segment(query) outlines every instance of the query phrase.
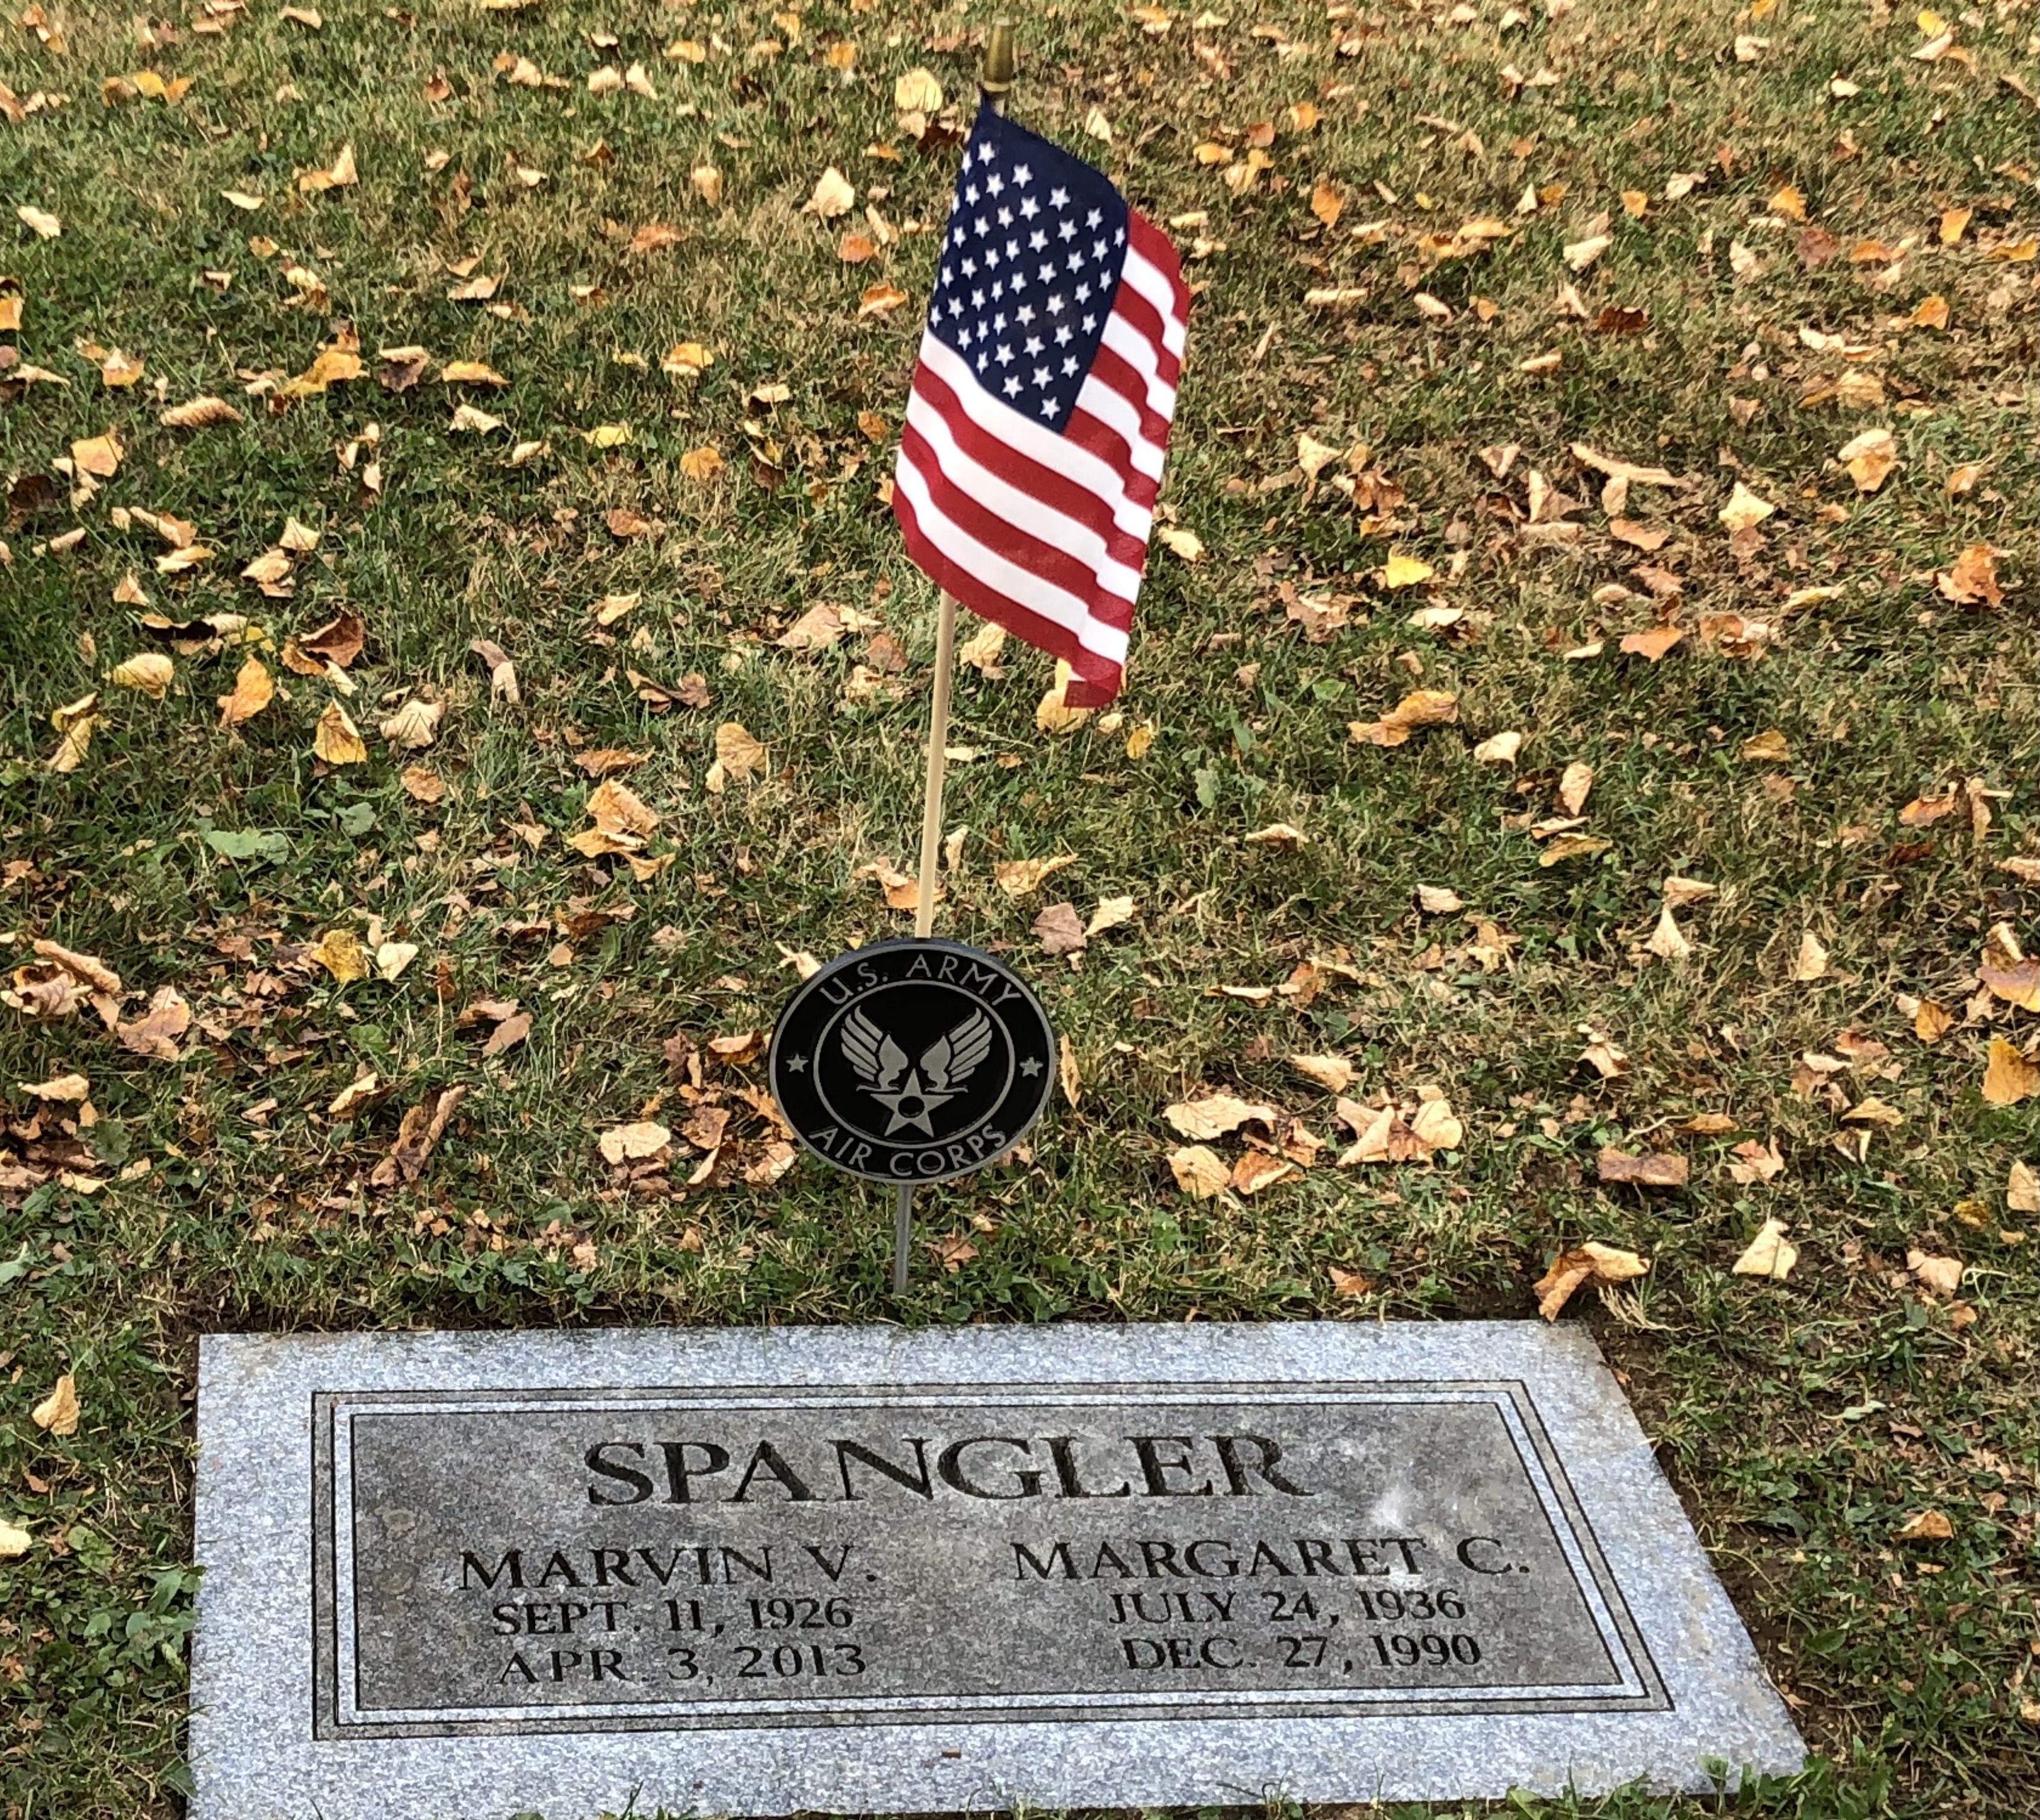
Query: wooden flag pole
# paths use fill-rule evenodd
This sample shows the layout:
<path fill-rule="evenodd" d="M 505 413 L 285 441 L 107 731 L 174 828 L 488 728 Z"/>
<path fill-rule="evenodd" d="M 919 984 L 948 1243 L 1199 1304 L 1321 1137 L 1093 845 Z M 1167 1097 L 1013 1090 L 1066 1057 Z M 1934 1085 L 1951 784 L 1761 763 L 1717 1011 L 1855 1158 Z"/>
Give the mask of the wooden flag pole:
<path fill-rule="evenodd" d="M 942 840 L 944 792 L 958 602 L 946 589 L 940 596 L 924 785 L 924 809 L 919 857 L 915 933 L 919 939 L 932 935 Z M 989 105 L 1002 114 L 1016 73 L 1014 32 L 1010 21 L 999 19 L 991 27 L 981 70 L 980 89 Z M 908 1260 L 912 1230 L 912 1184 L 902 1183 L 896 1193 L 892 1286 L 895 1297 L 905 1295 L 908 1285 Z"/>

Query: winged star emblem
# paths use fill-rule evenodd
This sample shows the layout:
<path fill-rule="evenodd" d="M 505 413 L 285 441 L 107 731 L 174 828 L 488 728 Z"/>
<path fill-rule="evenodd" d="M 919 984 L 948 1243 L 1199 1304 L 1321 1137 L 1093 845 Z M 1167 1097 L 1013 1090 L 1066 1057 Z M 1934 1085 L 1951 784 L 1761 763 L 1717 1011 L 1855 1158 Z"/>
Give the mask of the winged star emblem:
<path fill-rule="evenodd" d="M 892 1035 L 883 1031 L 860 1009 L 854 1009 L 843 1027 L 842 1051 L 866 1092 L 888 1110 L 890 1121 L 883 1136 L 889 1138 L 903 1130 L 917 1128 L 932 1139 L 936 1135 L 929 1115 L 959 1094 L 964 1085 L 991 1052 L 994 1026 L 980 1008 L 922 1052 L 917 1062 L 912 1062 Z"/>

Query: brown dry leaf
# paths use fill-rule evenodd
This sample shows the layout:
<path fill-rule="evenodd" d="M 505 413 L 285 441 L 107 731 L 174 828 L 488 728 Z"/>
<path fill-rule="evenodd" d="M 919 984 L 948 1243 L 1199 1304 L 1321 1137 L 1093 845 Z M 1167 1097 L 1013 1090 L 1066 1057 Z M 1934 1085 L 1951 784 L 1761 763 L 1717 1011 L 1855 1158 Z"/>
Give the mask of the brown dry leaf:
<path fill-rule="evenodd" d="M 1597 1160 L 1597 1175 L 1601 1181 L 1649 1186 L 1683 1187 L 1688 1182 L 1690 1167 L 1687 1158 L 1674 1153 L 1655 1153 L 1631 1156 L 1611 1146 L 1602 1149 Z"/>
<path fill-rule="evenodd" d="M 1406 695 L 1389 713 L 1375 723 L 1349 723 L 1349 734 L 1353 741 L 1391 748 L 1406 743 L 1415 728 L 1456 721 L 1458 716 L 1457 697 L 1451 693 L 1422 689 Z"/>
<path fill-rule="evenodd" d="M 1575 762 L 1567 766 L 1562 775 L 1558 788 L 1558 799 L 1569 815 L 1578 815 L 1582 811 L 1596 773 L 1592 766 L 1583 762 Z"/>
<path fill-rule="evenodd" d="M 1420 884 L 1417 888 L 1416 895 L 1418 907 L 1422 912 L 1430 914 L 1454 914 L 1465 908 L 1464 900 L 1451 888 Z"/>
<path fill-rule="evenodd" d="M 683 477 L 698 482 L 711 482 L 722 474 L 727 465 L 725 458 L 714 444 L 706 444 L 685 451 L 680 457 L 679 465 Z"/>
<path fill-rule="evenodd" d="M 1984 1099 L 1991 1104 L 2010 1106 L 2040 1094 L 2040 1066 L 2007 1039 L 1995 1036 L 1990 1040 L 1988 1062 L 1981 1090 Z"/>
<path fill-rule="evenodd" d="M 1524 735 L 1519 731 L 1510 730 L 1498 733 L 1477 744 L 1473 749 L 1472 755 L 1475 762 L 1484 764 L 1512 764 L 1521 748 Z"/>
<path fill-rule="evenodd" d="M 155 653 L 144 652 L 124 661 L 112 669 L 108 679 L 116 686 L 136 690 L 156 701 L 162 701 L 174 679 L 174 666 L 170 658 Z"/>
<path fill-rule="evenodd" d="M 1167 1160 L 1178 1188 L 1193 1199 L 1211 1198 L 1225 1190 L 1230 1176 L 1224 1161 L 1205 1145 L 1195 1145 L 1181 1147 L 1170 1153 Z"/>
<path fill-rule="evenodd" d="M 1620 640 L 1619 648 L 1623 653 L 1642 656 L 1651 663 L 1659 661 L 1685 637 L 1684 629 L 1675 625 L 1664 625 L 1626 635 Z"/>
<path fill-rule="evenodd" d="M 1965 1267 L 1958 1259 L 1930 1254 L 1915 1248 L 1908 1249 L 1906 1263 L 1908 1270 L 1924 1286 L 1940 1294 L 1951 1296 L 1959 1290 Z"/>
<path fill-rule="evenodd" d="M 1781 730 L 1770 729 L 1746 739 L 1740 748 L 1740 755 L 1745 762 L 1785 762 L 1791 758 L 1789 742 Z"/>
<path fill-rule="evenodd" d="M 1859 493 L 1875 494 L 1899 462 L 1896 441 L 1889 428 L 1876 427 L 1862 432 L 1841 447 L 1836 457 L 1849 473 Z"/>
<path fill-rule="evenodd" d="M 1828 951 L 1811 930 L 1804 931 L 1796 954 L 1787 977 L 1795 982 L 1811 982 L 1825 977 L 1829 971 L 1829 954 Z"/>
<path fill-rule="evenodd" d="M 1084 933 L 1087 939 L 1124 925 L 1132 920 L 1136 913 L 1136 900 L 1130 895 L 1101 899 L 1084 928 Z M 955 869 L 958 860 L 953 858 L 949 862 L 952 870 Z"/>
<path fill-rule="evenodd" d="M 2000 921 L 1987 931 L 1978 975 L 1981 982 L 1995 998 L 2027 1011 L 2040 1012 L 2040 957 L 2024 956 L 2010 923 Z"/>
<path fill-rule="evenodd" d="M 1258 1150 L 1247 1152 L 1235 1162 L 1228 1182 L 1234 1192 L 1250 1197 L 1281 1182 L 1300 1176 L 1302 1171 L 1290 1160 Z"/>
<path fill-rule="evenodd" d="M 1296 851 L 1308 843 L 1308 837 L 1301 830 L 1288 823 L 1275 823 L 1252 832 L 1242 838 L 1243 844 L 1270 846 L 1285 851 Z"/>
<path fill-rule="evenodd" d="M 514 664 L 499 644 L 487 638 L 478 638 L 470 641 L 470 650 L 479 658 L 489 672 L 492 698 L 511 707 L 520 704 L 520 691 Z"/>
<path fill-rule="evenodd" d="M 405 791 L 413 800 L 428 806 L 436 804 L 444 800 L 447 787 L 444 780 L 438 773 L 424 766 L 413 765 L 406 767 L 401 775 L 400 781 Z"/>
<path fill-rule="evenodd" d="M 296 641 L 298 649 L 304 654 L 344 670 L 359 656 L 365 644 L 365 625 L 360 616 L 351 609 L 343 608 L 329 621 Z M 311 674 L 322 673 L 316 668 Z"/>
<path fill-rule="evenodd" d="M 455 1113 L 469 1091 L 465 1085 L 455 1085 L 428 1091 L 417 1105 L 405 1111 L 390 1151 L 376 1166 L 370 1176 L 371 1185 L 384 1190 L 418 1180 Z"/>
<path fill-rule="evenodd" d="M 480 1052 L 485 1058 L 502 1054 L 525 1040 L 533 1027 L 534 1020 L 531 1013 L 520 1012 L 497 1023 Z"/>
<path fill-rule="evenodd" d="M 242 421 L 242 413 L 226 401 L 214 396 L 198 396 L 180 405 L 166 408 L 159 414 L 159 422 L 167 427 L 185 429 L 207 427 L 219 424 Z"/>
<path fill-rule="evenodd" d="M 1996 550 L 1988 543 L 1976 543 L 1964 549 L 1950 569 L 1936 576 L 1937 587 L 1943 597 L 1958 604 L 2000 606 L 2004 591 L 1996 578 Z"/>
<path fill-rule="evenodd" d="M 1947 1516 L 1938 1510 L 1929 1509 L 1915 1514 L 1893 1533 L 1892 1540 L 1901 1541 L 1942 1541 L 1951 1539 L 1955 1533 L 1953 1524 Z"/>
<path fill-rule="evenodd" d="M 506 387 L 509 382 L 504 375 L 484 363 L 466 359 L 446 362 L 440 375 L 440 382 L 446 384 L 476 384 L 496 388 Z"/>
<path fill-rule="evenodd" d="M 185 1033 L 192 1023 L 189 1006 L 174 986 L 164 986 L 154 994 L 143 1016 L 135 1023 L 118 1024 L 115 1034 L 124 1047 L 135 1054 L 152 1058 L 174 1062 L 181 1058 L 175 1039 Z"/>
<path fill-rule="evenodd" d="M 1276 1108 L 1264 1104 L 1247 1102 L 1230 1094 L 1217 1093 L 1195 1100 L 1175 1103 L 1164 1108 L 1163 1117 L 1181 1136 L 1200 1142 L 1227 1134 L 1250 1120 L 1274 1127 L 1282 1116 Z"/>
<path fill-rule="evenodd" d="M 998 886 L 1008 895 L 1016 899 L 1031 894 L 1052 874 L 1077 862 L 1078 855 L 1068 853 L 1049 858 L 995 862 L 994 872 Z"/>
<path fill-rule="evenodd" d="M 1799 1252 L 1786 1237 L 1787 1223 L 1775 1218 L 1767 1220 L 1731 1267 L 1732 1274 L 1758 1276 L 1776 1281 L 1785 1280 L 1798 1260 Z"/>
<path fill-rule="evenodd" d="M 1068 1104 L 1074 1109 L 1080 1104 L 1082 1088 L 1081 1073 L 1075 1049 L 1070 1038 L 1065 1034 L 1059 1040 L 1058 1080 Z"/>
<path fill-rule="evenodd" d="M 88 1077 L 72 1073 L 38 1083 L 17 1082 L 16 1090 L 48 1103 L 76 1104 L 87 1099 L 90 1090 Z"/>
<path fill-rule="evenodd" d="M 1361 1273 L 1331 1266 L 1327 1268 L 1335 1294 L 1345 1298 L 1358 1298 L 1371 1293 L 1375 1286 L 1372 1280 Z"/>
<path fill-rule="evenodd" d="M 1645 1275 L 1650 1266 L 1635 1253 L 1589 1241 L 1579 1248 L 1561 1252 L 1532 1290 L 1539 1298 L 1539 1313 L 1548 1321 L 1555 1321 L 1574 1293 L 1589 1281 L 1601 1287 L 1618 1285 Z"/>
<path fill-rule="evenodd" d="M 74 1375 L 67 1372 L 58 1378 L 51 1392 L 32 1411 L 32 1419 L 36 1427 L 55 1436 L 68 1436 L 77 1431 L 82 1412 Z"/>
<path fill-rule="evenodd" d="M 1047 906 L 1035 918 L 1030 929 L 1046 953 L 1054 956 L 1083 952 L 1087 944 L 1087 938 L 1082 921 L 1073 904 L 1065 902 Z"/>
<path fill-rule="evenodd" d="M 341 766 L 366 762 L 369 757 L 368 749 L 344 708 L 338 701 L 332 701 L 323 710 L 316 725 L 312 749 L 316 756 L 329 765 Z"/>
<path fill-rule="evenodd" d="M 242 662 L 230 694 L 218 698 L 223 727 L 234 727 L 245 723 L 270 703 L 276 693 L 272 676 L 259 659 L 251 655 Z"/>
<path fill-rule="evenodd" d="M 1329 230 L 1335 226 L 1344 207 L 1343 200 L 1338 190 L 1327 182 L 1320 179 L 1315 186 L 1308 202 L 1312 215 Z"/>
<path fill-rule="evenodd" d="M 1732 1180 L 1745 1187 L 1768 1182 L 1783 1173 L 1787 1165 L 1775 1142 L 1763 1144 L 1752 1138 L 1734 1147 L 1727 1169 Z"/>

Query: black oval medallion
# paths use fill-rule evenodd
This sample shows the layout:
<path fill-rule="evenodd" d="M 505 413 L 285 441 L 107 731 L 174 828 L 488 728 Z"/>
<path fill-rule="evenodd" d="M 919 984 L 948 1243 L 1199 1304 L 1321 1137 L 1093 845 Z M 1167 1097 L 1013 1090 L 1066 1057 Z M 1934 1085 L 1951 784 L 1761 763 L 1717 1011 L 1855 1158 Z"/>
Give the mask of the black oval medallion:
<path fill-rule="evenodd" d="M 1045 1012 L 1028 985 L 996 959 L 961 944 L 933 938 L 895 938 L 844 954 L 804 983 L 782 1013 L 773 1034 L 767 1067 L 771 1090 L 800 1142 L 839 1169 L 868 1179 L 896 1184 L 940 1181 L 980 1169 L 1011 1148 L 1039 1117 L 1056 1077 L 1053 1039 Z"/>

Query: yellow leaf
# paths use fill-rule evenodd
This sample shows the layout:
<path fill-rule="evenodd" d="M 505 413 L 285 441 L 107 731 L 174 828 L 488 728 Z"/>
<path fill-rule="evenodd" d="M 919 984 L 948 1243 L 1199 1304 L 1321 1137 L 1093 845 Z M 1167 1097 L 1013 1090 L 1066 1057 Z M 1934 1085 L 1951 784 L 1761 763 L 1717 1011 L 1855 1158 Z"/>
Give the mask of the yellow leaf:
<path fill-rule="evenodd" d="M 1194 564 L 1201 560 L 1205 554 L 1205 546 L 1197 534 L 1186 527 L 1167 526 L 1161 528 L 1157 534 L 1160 539 L 1170 551 L 1187 563 Z"/>
<path fill-rule="evenodd" d="M 1588 1282 L 1611 1286 L 1639 1277 L 1650 1269 L 1649 1263 L 1635 1253 L 1590 1241 L 1581 1246 L 1561 1253 L 1532 1290 L 1539 1298 L 1539 1312 L 1548 1320 L 1555 1321 L 1574 1291 Z"/>
<path fill-rule="evenodd" d="M 59 1377 L 49 1395 L 32 1411 L 32 1419 L 37 1427 L 55 1436 L 69 1436 L 77 1431 L 82 1412 L 74 1376 L 67 1372 Z"/>
<path fill-rule="evenodd" d="M 889 315 L 911 300 L 908 293 L 887 281 L 881 281 L 867 287 L 861 295 L 858 316 L 862 318 Z"/>
<path fill-rule="evenodd" d="M 1076 862 L 1077 856 L 1071 853 L 1049 858 L 995 862 L 994 871 L 997 883 L 1007 895 L 1018 899 L 1033 892 L 1050 876 Z"/>
<path fill-rule="evenodd" d="M 672 376 L 683 378 L 697 378 L 714 364 L 714 351 L 700 342 L 689 341 L 676 344 L 661 360 L 661 370 Z"/>
<path fill-rule="evenodd" d="M 159 421 L 166 426 L 177 428 L 196 428 L 221 423 L 242 421 L 242 414 L 232 405 L 218 397 L 199 396 L 181 405 L 164 409 L 159 415 Z"/>
<path fill-rule="evenodd" d="M 1768 206 L 1772 211 L 1795 222 L 1803 222 L 1806 219 L 1806 199 L 1802 193 L 1794 185 L 1787 183 L 1769 198 Z"/>
<path fill-rule="evenodd" d="M 231 693 L 218 698 L 223 727 L 238 726 L 252 718 L 273 699 L 275 690 L 271 675 L 259 659 L 251 655 L 245 659 L 238 672 Z"/>
<path fill-rule="evenodd" d="M 337 983 L 346 984 L 367 978 L 370 964 L 360 940 L 349 930 L 336 929 L 325 932 L 318 942 L 306 948 L 306 957 L 324 968 Z"/>
<path fill-rule="evenodd" d="M 109 388 L 121 389 L 133 386 L 143 375 L 146 364 L 143 360 L 129 356 L 116 348 L 106 355 L 100 367 L 102 382 Z"/>
<path fill-rule="evenodd" d="M 508 386 L 508 380 L 497 371 L 483 363 L 470 360 L 456 360 L 446 363 L 440 376 L 441 382 L 447 384 L 468 383 L 499 387 Z"/>
<path fill-rule="evenodd" d="M 108 434 L 72 443 L 70 447 L 71 458 L 82 472 L 101 478 L 111 477 L 117 470 L 125 452 L 116 435 Z"/>
<path fill-rule="evenodd" d="M 767 749 L 740 724 L 733 721 L 722 724 L 716 731 L 717 762 L 725 778 L 741 783 L 770 774 L 770 757 Z"/>
<path fill-rule="evenodd" d="M 1391 555 L 1386 564 L 1378 572 L 1378 578 L 1383 586 L 1391 589 L 1399 589 L 1419 584 L 1431 579 L 1436 572 L 1432 565 L 1420 559 L 1399 553 Z"/>
<path fill-rule="evenodd" d="M 1718 521 L 1733 533 L 1750 529 L 1772 516 L 1777 508 L 1755 495 L 1740 479 L 1735 483 L 1730 502 L 1718 514 Z"/>
<path fill-rule="evenodd" d="M 632 439 L 631 427 L 628 423 L 611 423 L 598 425 L 589 430 L 580 432 L 584 440 L 597 448 L 604 449 L 618 446 L 630 443 Z"/>
<path fill-rule="evenodd" d="M 1992 1104 L 2010 1106 L 2040 1093 L 2040 1066 L 2007 1039 L 1993 1036 L 1989 1044 L 1988 1064 L 1981 1089 L 1983 1098 Z"/>
<path fill-rule="evenodd" d="M 1829 952 L 1811 930 L 1804 931 L 1797 953 L 1788 975 L 1789 978 L 1796 982 L 1812 982 L 1826 976 L 1829 967 Z"/>
<path fill-rule="evenodd" d="M 312 749 L 315 755 L 329 764 L 340 766 L 366 762 L 370 754 L 353 722 L 339 701 L 329 702 L 318 720 Z"/>
<path fill-rule="evenodd" d="M 463 403 L 455 408 L 447 426 L 449 432 L 468 432 L 485 435 L 504 427 L 504 420 L 473 405 Z"/>
<path fill-rule="evenodd" d="M 1745 740 L 1741 748 L 1741 757 L 1744 761 L 1752 762 L 1783 762 L 1790 758 L 1789 743 L 1782 731 L 1772 728 Z"/>
<path fill-rule="evenodd" d="M 163 699 L 175 676 L 173 660 L 162 654 L 145 652 L 128 659 L 112 669 L 109 680 L 116 686 L 139 691 L 159 701 Z"/>
<path fill-rule="evenodd" d="M 678 463 L 683 476 L 691 480 L 703 482 L 713 481 L 724 472 L 727 462 L 713 444 L 706 444 L 683 453 Z"/>
<path fill-rule="evenodd" d="M 856 202 L 856 191 L 834 165 L 827 167 L 817 181 L 805 209 L 826 221 L 847 213 Z"/>
<path fill-rule="evenodd" d="M 62 234 L 62 221 L 57 215 L 30 206 L 22 205 L 17 207 L 17 216 L 40 238 L 55 238 Z"/>
<path fill-rule="evenodd" d="M 0 1519 L 0 1560 L 15 1559 L 25 1555 L 33 1544 L 30 1532 L 3 1519 Z"/>

